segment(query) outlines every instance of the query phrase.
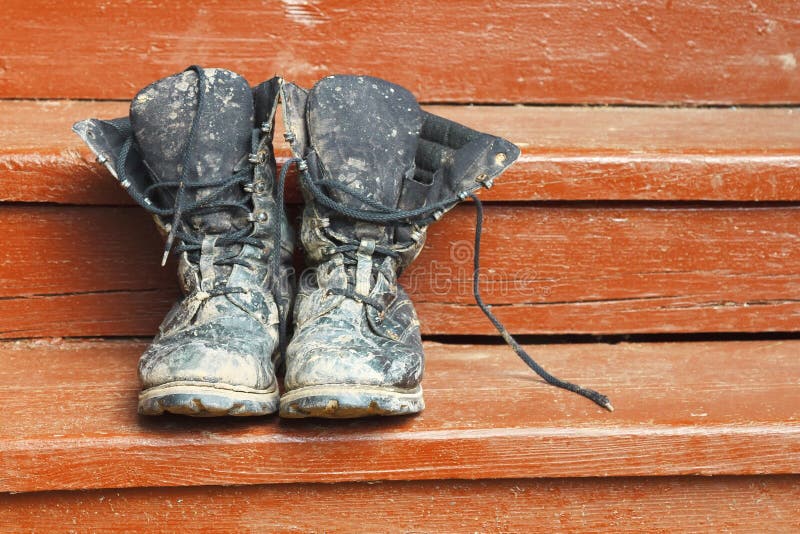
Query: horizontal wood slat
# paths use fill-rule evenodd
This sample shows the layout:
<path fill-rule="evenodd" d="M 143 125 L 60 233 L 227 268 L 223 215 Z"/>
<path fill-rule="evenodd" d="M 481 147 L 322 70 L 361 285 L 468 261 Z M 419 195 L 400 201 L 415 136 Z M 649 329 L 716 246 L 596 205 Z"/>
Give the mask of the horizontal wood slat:
<path fill-rule="evenodd" d="M 456 4 L 424 1 L 346 1 L 199 3 L 187 0 L 150 2 L 144 5 L 121 3 L 65 4 L 56 9 L 46 0 L 5 0 L 5 23 L 0 30 L 1 69 L 0 98 L 131 98 L 136 88 L 195 63 L 239 71 L 255 84 L 276 72 L 306 85 L 330 73 L 357 72 L 388 78 L 412 89 L 424 101 L 480 102 L 663 103 L 797 103 L 800 87 L 797 62 L 800 51 L 800 7 L 795 1 L 751 3 L 729 0 L 713 2 L 611 1 L 577 1 L 539 4 L 520 0 L 484 1 L 472 0 Z"/>
<path fill-rule="evenodd" d="M 162 531 L 208 529 L 231 532 L 448 532 L 453 533 L 498 532 L 613 531 L 632 530 L 654 532 L 699 531 L 756 531 L 787 532 L 800 529 L 796 506 L 800 496 L 800 483 L 797 477 L 686 477 L 597 479 L 454 481 L 361 483 L 268 485 L 264 486 L 99 490 L 84 492 L 50 492 L 0 496 L 0 530 L 51 531 L 77 526 L 88 531 L 103 530 L 123 516 L 126 530 L 152 531 L 155 525 Z"/>
<path fill-rule="evenodd" d="M 636 200 L 800 201 L 800 115 L 796 108 L 744 109 L 685 109 L 476 106 L 430 106 L 430 110 L 476 128 L 509 138 L 523 149 L 521 159 L 482 197 L 488 200 Z M 126 115 L 128 104 L 121 102 L 0 102 L 0 201 L 47 202 L 82 204 L 126 204 L 131 202 L 71 131 L 72 122 L 89 117 L 109 118 Z M 289 154 L 282 137 L 283 128 L 279 119 L 276 151 L 282 162 Z M 289 200 L 296 203 L 300 200 L 293 177 L 289 187 Z"/>
<path fill-rule="evenodd" d="M 578 396 L 542 384 L 506 346 L 426 343 L 426 411 L 416 417 L 346 421 L 284 421 L 274 418 L 203 420 L 175 417 L 146 418 L 136 415 L 136 361 L 146 344 L 127 341 L 29 342 L 0 343 L 0 403 L 3 407 L 0 434 L 0 492 L 90 488 L 470 478 L 653 476 L 688 474 L 800 474 L 800 429 L 797 398 L 800 341 L 553 345 L 527 347 L 545 367 L 557 375 L 600 390 L 610 396 L 617 411 L 609 413 Z"/>
<path fill-rule="evenodd" d="M 557 207 L 490 205 L 486 208 L 482 255 L 482 288 L 485 298 L 513 333 L 749 332 L 798 330 L 800 319 L 800 207 L 726 208 L 660 207 Z M 0 252 L 0 337 L 118 335 L 151 335 L 178 293 L 174 265 L 159 267 L 162 242 L 148 216 L 138 208 L 31 206 L 8 206 L 0 211 L 0 225 L 6 233 L 6 241 Z M 473 303 L 471 283 L 474 225 L 473 206 L 462 205 L 430 227 L 428 242 L 421 255 L 400 279 L 416 303 L 425 334 L 497 334 Z"/>

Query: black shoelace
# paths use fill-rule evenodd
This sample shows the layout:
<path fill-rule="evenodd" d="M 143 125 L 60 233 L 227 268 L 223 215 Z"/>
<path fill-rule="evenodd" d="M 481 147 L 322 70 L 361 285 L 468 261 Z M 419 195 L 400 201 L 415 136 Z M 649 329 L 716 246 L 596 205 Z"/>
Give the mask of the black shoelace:
<path fill-rule="evenodd" d="M 169 230 L 162 259 L 164 265 L 176 239 L 181 243 L 173 249 L 179 254 L 187 251 L 191 263 L 197 263 L 202 249 L 203 238 L 186 229 L 185 218 L 190 216 L 208 214 L 226 210 L 239 210 L 250 215 L 251 209 L 247 202 L 221 199 L 223 194 L 251 183 L 253 168 L 249 161 L 241 170 L 215 181 L 198 184 L 186 183 L 195 147 L 195 142 L 200 121 L 205 105 L 206 75 L 201 67 L 192 66 L 187 69 L 197 74 L 198 98 L 197 107 L 183 153 L 181 174 L 177 180 L 161 181 L 155 180 L 140 193 L 134 188 L 127 189 L 136 202 L 149 212 L 169 221 Z M 261 249 L 265 246 L 261 240 L 252 236 L 253 226 L 252 222 L 239 229 L 233 229 L 218 236 L 214 246 L 221 248 L 248 245 Z M 132 131 L 127 131 L 127 138 L 120 151 L 116 168 L 119 181 L 127 184 L 126 163 L 135 141 Z M 237 257 L 240 252 L 234 250 L 213 260 L 213 265 L 240 265 L 252 270 L 252 266 L 247 260 Z M 175 196 L 173 206 L 168 208 L 158 207 L 152 195 L 163 189 Z M 238 287 L 230 287 L 222 283 L 218 287 L 206 292 L 210 296 L 218 296 L 233 293 L 244 293 L 245 289 Z M 186 192 L 210 188 L 211 193 L 199 200 L 191 201 Z"/>
<path fill-rule="evenodd" d="M 332 288 L 328 289 L 328 293 L 342 295 L 351 299 L 368 305 L 377 311 L 379 321 L 382 321 L 386 308 L 386 304 L 382 301 L 355 291 L 349 284 L 347 288 Z M 329 252 L 342 254 L 343 258 L 343 265 L 356 267 L 359 260 L 355 256 L 360 247 L 357 243 L 346 243 L 332 248 Z M 398 258 L 400 254 L 390 248 L 376 245 L 372 254 L 378 254 L 389 257 Z"/>
<path fill-rule="evenodd" d="M 292 163 L 297 163 L 302 184 L 318 203 L 345 217 L 371 223 L 388 225 L 402 223 L 430 224 L 443 211 L 455 205 L 459 201 L 453 200 L 444 200 L 425 207 L 411 210 L 402 210 L 385 206 L 361 193 L 353 190 L 337 182 L 329 180 L 313 181 L 301 159 L 292 159 L 284 165 L 281 174 L 285 178 L 285 169 Z M 469 194 L 476 207 L 476 219 L 473 266 L 473 295 L 477 304 L 501 335 L 506 342 L 529 368 L 549 384 L 573 392 L 590 400 L 609 411 L 613 411 L 613 407 L 608 397 L 596 391 L 560 379 L 549 373 L 524 350 L 494 314 L 483 300 L 480 293 L 480 249 L 483 224 L 483 209 L 481 201 L 475 194 Z M 335 189 L 369 206 L 372 210 L 359 209 L 343 205 L 332 198 L 323 188 Z M 362 295 L 358 295 L 350 288 L 338 292 L 383 311 L 383 303 L 371 302 Z M 358 248 L 358 244 L 345 244 L 334 248 L 332 252 L 354 253 Z M 397 254 L 387 254 L 391 249 L 378 251 L 384 254 L 397 256 Z M 351 263 L 355 258 L 348 258 Z"/>
<path fill-rule="evenodd" d="M 528 354 L 518 343 L 499 320 L 491 311 L 489 306 L 483 302 L 479 289 L 480 257 L 480 249 L 483 221 L 483 209 L 481 201 L 474 193 L 469 195 L 475 204 L 476 210 L 476 225 L 473 264 L 473 294 L 477 304 L 501 335 L 506 342 L 522 360 L 548 384 L 570 391 L 587 398 L 604 408 L 610 411 L 614 409 L 608 397 L 592 389 L 584 388 L 570 382 L 564 381 L 550 374 L 535 361 Z"/>
<path fill-rule="evenodd" d="M 198 102 L 183 155 L 181 175 L 174 181 L 155 181 L 141 193 L 130 187 L 129 192 L 136 202 L 149 212 L 171 220 L 161 265 L 165 264 L 176 238 L 181 242 L 174 250 L 178 253 L 187 252 L 190 260 L 195 263 L 199 260 L 203 239 L 187 230 L 183 219 L 188 216 L 212 213 L 222 210 L 236 209 L 251 214 L 251 208 L 246 202 L 226 200 L 219 198 L 232 188 L 249 184 L 252 178 L 253 167 L 250 163 L 241 170 L 219 180 L 202 184 L 186 183 L 199 124 L 205 103 L 206 76 L 198 65 L 187 68 L 197 74 Z M 284 192 L 286 176 L 292 164 L 297 165 L 303 185 L 318 203 L 348 218 L 384 225 L 411 223 L 426 226 L 438 218 L 438 214 L 455 205 L 459 201 L 445 200 L 414 210 L 402 210 L 386 206 L 337 182 L 329 180 L 313 181 L 308 173 L 305 161 L 299 158 L 292 158 L 283 165 L 277 182 L 276 217 L 278 232 L 278 241 L 272 252 L 272 272 L 275 279 L 280 269 L 280 246 L 284 238 L 280 221 L 283 216 Z M 530 357 L 492 312 L 480 295 L 479 281 L 480 265 L 480 248 L 483 219 L 482 203 L 475 194 L 469 194 L 477 209 L 473 274 L 473 294 L 477 304 L 517 355 L 539 376 L 549 384 L 584 396 L 609 411 L 614 410 L 607 396 L 559 379 L 549 373 Z M 252 223 L 238 230 L 232 230 L 219 236 L 214 245 L 222 247 L 248 244 L 261 249 L 265 247 L 261 240 L 252 236 L 254 227 Z M 127 137 L 120 151 L 116 169 L 119 181 L 127 184 L 126 165 L 134 140 L 133 131 L 124 132 Z M 330 291 L 364 303 L 376 309 L 381 317 L 386 305 L 371 297 L 359 294 L 349 287 L 345 289 L 334 288 Z M 331 198 L 323 188 L 336 189 L 373 209 L 369 210 L 348 207 Z M 355 243 L 342 243 L 330 252 L 343 254 L 346 264 L 354 264 L 359 245 Z M 174 192 L 174 202 L 172 208 L 160 208 L 149 195 L 162 189 Z M 246 259 L 238 258 L 238 252 L 232 252 L 213 261 L 214 265 L 241 265 L 247 268 L 253 268 Z M 206 293 L 212 296 L 246 292 L 244 288 L 223 286 Z M 188 201 L 186 191 L 213 188 L 212 193 L 199 200 Z M 280 312 L 279 331 L 281 355 L 285 355 L 286 320 Z M 375 252 L 388 256 L 397 257 L 397 253 L 390 248 L 376 246 Z"/>

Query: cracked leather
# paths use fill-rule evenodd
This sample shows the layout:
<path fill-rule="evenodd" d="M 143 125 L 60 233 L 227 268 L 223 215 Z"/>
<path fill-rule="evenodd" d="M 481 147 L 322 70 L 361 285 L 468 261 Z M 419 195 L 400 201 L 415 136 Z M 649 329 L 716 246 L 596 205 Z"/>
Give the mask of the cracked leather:
<path fill-rule="evenodd" d="M 272 125 L 281 81 L 276 77 L 252 89 L 242 77 L 224 69 L 204 69 L 206 79 L 205 102 L 189 163 L 187 184 L 212 184 L 247 166 L 250 153 L 257 156 L 250 185 L 226 191 L 218 200 L 243 203 L 251 208 L 249 217 L 240 210 L 222 208 L 186 217 L 183 230 L 203 239 L 198 258 L 182 251 L 178 263 L 178 276 L 184 297 L 176 303 L 163 321 L 155 339 L 139 360 L 139 378 L 144 389 L 176 382 L 195 382 L 266 390 L 275 384 L 273 358 L 279 346 L 279 317 L 289 315 L 293 293 L 291 268 L 292 234 L 281 208 L 275 205 L 275 161 L 272 149 Z M 115 176 L 124 140 L 132 132 L 134 142 L 126 162 L 127 179 L 120 184 L 134 197 L 142 197 L 153 183 L 175 181 L 179 177 L 191 125 L 198 108 L 197 74 L 188 71 L 162 79 L 142 89 L 132 101 L 129 117 L 105 121 L 91 119 L 77 123 L 74 129 Z M 247 244 L 219 244 L 218 236 L 253 225 L 249 235 L 260 241 L 263 248 Z M 172 207 L 174 194 L 161 191 L 153 204 L 162 209 Z M 213 187 L 189 190 L 188 201 L 196 201 L 213 192 Z M 279 273 L 271 272 L 270 257 L 276 247 L 281 245 Z M 249 264 L 218 265 L 214 262 L 224 256 L 232 256 Z M 154 216 L 161 231 L 168 230 L 171 218 Z M 239 293 L 215 294 L 227 287 L 244 289 Z M 278 224 L 283 224 L 284 244 L 278 244 Z"/>
<path fill-rule="evenodd" d="M 475 190 L 490 183 L 519 156 L 519 149 L 504 139 L 482 133 L 423 111 L 408 90 L 380 79 L 364 76 L 330 76 L 319 81 L 310 91 L 290 83 L 284 83 L 282 93 L 285 126 L 294 156 L 305 160 L 309 179 L 320 184 L 335 182 L 361 194 L 358 199 L 331 186 L 329 196 L 343 206 L 368 211 L 378 205 L 406 211 L 444 202 L 445 206 L 425 219 L 391 224 L 375 224 L 347 217 L 320 204 L 306 186 L 303 190 L 305 201 L 300 237 L 309 268 L 300 281 L 294 309 L 294 335 L 287 349 L 285 386 L 288 391 L 315 385 L 368 385 L 400 390 L 416 389 L 423 377 L 424 361 L 419 322 L 412 303 L 396 278 L 417 257 L 424 244 L 427 226 Z M 383 312 L 360 299 L 336 293 L 347 288 L 383 304 Z M 335 248 L 350 244 L 352 250 L 339 253 Z M 393 250 L 393 256 L 377 252 L 383 247 Z"/>

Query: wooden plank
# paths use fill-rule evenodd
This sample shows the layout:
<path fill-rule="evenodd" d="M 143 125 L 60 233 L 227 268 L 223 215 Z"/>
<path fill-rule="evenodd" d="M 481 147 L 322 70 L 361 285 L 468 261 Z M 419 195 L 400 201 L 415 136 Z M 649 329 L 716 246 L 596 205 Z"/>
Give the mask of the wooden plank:
<path fill-rule="evenodd" d="M 102 530 L 124 518 L 125 529 L 151 532 L 155 526 L 164 532 L 210 528 L 230 532 L 329 532 L 348 531 L 377 532 L 542 532 L 571 531 L 614 532 L 633 530 L 645 532 L 731 531 L 755 531 L 788 532 L 800 529 L 797 507 L 800 500 L 800 484 L 797 477 L 708 477 L 529 480 L 453 481 L 316 484 L 299 484 L 234 487 L 160 488 L 0 495 L 0 529 L 7 531 L 35 531 L 52 532 L 75 527 L 89 531 Z"/>
<path fill-rule="evenodd" d="M 11 342 L 0 344 L 0 403 L 4 411 L 0 426 L 0 492 L 91 488 L 391 480 L 639 476 L 800 473 L 800 429 L 797 387 L 800 374 L 800 341 L 552 345 L 527 347 L 543 365 L 557 375 L 603 391 L 611 397 L 617 411 L 608 413 L 582 398 L 542 384 L 506 346 L 426 343 L 426 411 L 416 417 L 345 421 L 282 421 L 276 418 L 203 420 L 175 417 L 144 418 L 136 415 L 136 361 L 146 344 L 127 341 Z"/>
<path fill-rule="evenodd" d="M 475 106 L 429 106 L 428 110 L 509 139 L 521 146 L 523 154 L 492 190 L 481 193 L 486 200 L 651 200 L 800 201 L 800 130 L 796 108 L 738 109 L 614 108 Z M 89 117 L 110 118 L 127 114 L 127 102 L 39 101 L 0 102 L 0 200 L 20 202 L 49 202 L 79 204 L 131 204 L 105 169 L 97 164 L 70 129 L 72 122 Z M 276 150 L 280 161 L 285 161 L 289 149 L 282 139 L 282 127 L 279 119 Z M 288 193 L 289 202 L 301 201 L 292 175 Z"/>
<path fill-rule="evenodd" d="M 71 337 L 104 336 L 153 336 L 168 311 L 181 294 L 176 286 L 162 289 L 106 291 L 36 296 L 21 298 L 0 298 L 0 339 L 61 336 Z"/>
<path fill-rule="evenodd" d="M 654 207 L 629 205 L 608 207 L 489 205 L 486 209 L 482 263 L 482 288 L 485 298 L 512 332 L 532 334 L 566 333 L 729 332 L 796 331 L 800 323 L 800 208 L 791 206 L 699 208 L 685 205 Z M 6 230 L 6 244 L 0 251 L 0 337 L 126 335 L 151 335 L 177 295 L 175 267 L 160 268 L 161 240 L 147 214 L 136 208 L 32 206 L 8 206 L 0 211 L 0 226 Z M 400 279 L 416 303 L 425 334 L 497 334 L 474 304 L 471 285 L 474 208 L 464 204 L 430 227 L 428 242 L 422 254 Z"/>
<path fill-rule="evenodd" d="M 120 3 L 64 4 L 57 11 L 45 0 L 8 0 L 4 3 L 5 23 L 0 31 L 0 48 L 3 52 L 0 98 L 131 98 L 135 89 L 193 63 L 233 68 L 255 83 L 277 72 L 306 85 L 330 73 L 361 72 L 388 78 L 410 88 L 425 101 L 443 102 L 700 103 L 796 103 L 800 89 L 797 54 L 800 49 L 800 6 L 795 2 L 744 3 L 734 0 L 698 3 L 686 2 L 591 0 L 541 4 L 522 0 L 500 0 L 488 7 L 482 0 L 459 2 L 457 6 L 420 0 L 399 3 L 390 1 L 277 2 L 243 1 L 235 3 L 201 4 L 187 0 L 149 2 L 145 5 Z M 59 69 L 52 69 L 53 57 L 59 57 Z"/>

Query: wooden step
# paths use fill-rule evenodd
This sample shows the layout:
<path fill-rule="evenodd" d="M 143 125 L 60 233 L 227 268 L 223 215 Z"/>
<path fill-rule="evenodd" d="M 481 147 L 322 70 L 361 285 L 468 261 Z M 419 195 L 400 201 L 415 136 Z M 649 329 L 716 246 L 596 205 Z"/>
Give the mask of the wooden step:
<path fill-rule="evenodd" d="M 493 205 L 487 207 L 482 252 L 482 286 L 485 297 L 512 332 L 535 334 L 570 333 L 727 332 L 793 331 L 800 325 L 800 206 L 700 208 L 696 206 L 532 207 Z M 162 242 L 146 212 L 136 207 L 15 206 L 0 209 L 0 225 L 7 233 L 5 246 L 0 249 L 0 264 L 4 265 L 0 287 L 0 337 L 151 335 L 178 295 L 175 266 L 159 267 Z M 415 301 L 425 334 L 495 334 L 493 327 L 475 305 L 471 288 L 474 212 L 471 206 L 461 206 L 430 227 L 426 248 L 400 280 Z"/>
<path fill-rule="evenodd" d="M 417 417 L 345 421 L 284 421 L 271 417 L 242 420 L 195 420 L 178 417 L 143 418 L 136 415 L 136 362 L 146 343 L 127 341 L 39 341 L 0 343 L 0 406 L 4 406 L 0 434 L 0 492 L 101 488 L 399 480 L 708 475 L 800 474 L 800 429 L 798 395 L 800 341 L 553 345 L 527 347 L 553 373 L 609 394 L 617 410 L 609 414 L 581 397 L 542 384 L 506 346 L 427 343 L 426 411 Z"/>
<path fill-rule="evenodd" d="M 796 2 L 745 2 L 726 0 L 711 2 L 605 2 L 585 1 L 534 3 L 520 0 L 462 1 L 455 7 L 424 0 L 352 2 L 346 0 L 265 2 L 257 0 L 210 4 L 184 0 L 142 5 L 119 2 L 94 4 L 66 3 L 57 9 L 44 0 L 4 0 L 4 23 L 0 29 L 0 98 L 131 98 L 136 88 L 195 63 L 239 71 L 255 84 L 277 72 L 306 85 L 330 73 L 352 72 L 378 75 L 409 87 L 425 101 L 447 102 L 664 103 L 796 103 L 799 95 L 800 5 Z"/>
<path fill-rule="evenodd" d="M 471 125 L 509 137 L 523 147 L 522 160 L 483 197 L 488 200 L 483 252 L 484 294 L 513 332 L 535 334 L 570 333 L 732 332 L 795 331 L 800 327 L 800 208 L 800 137 L 796 109 L 676 109 L 467 106 L 440 106 L 431 109 Z M 143 210 L 133 207 L 108 173 L 93 161 L 69 128 L 73 121 L 90 116 L 111 117 L 125 114 L 125 102 L 14 102 L 0 102 L 0 115 L 7 119 L 0 133 L 0 199 L 24 205 L 3 207 L 0 220 L 9 237 L 0 252 L 0 337 L 151 335 L 177 294 L 173 268 L 158 268 L 160 240 Z M 470 282 L 474 213 L 465 204 L 431 227 L 427 249 L 402 279 L 417 304 L 425 334 L 494 334 L 492 327 L 472 303 Z M 287 148 L 281 141 L 276 149 L 284 160 Z M 295 187 L 290 198 L 299 200 Z"/>
<path fill-rule="evenodd" d="M 226 532 L 470 532 L 557 532 L 572 531 L 613 532 L 628 531 L 651 532 L 796 532 L 800 527 L 796 504 L 800 501 L 800 476 L 748 477 L 685 477 L 463 481 L 448 480 L 413 482 L 266 485 L 227 487 L 163 488 L 30 493 L 17 495 L 0 495 L 0 530 L 50 532 L 73 528 L 85 531 L 102 531 L 122 521 L 128 531 L 178 531 L 211 529 Z"/>
<path fill-rule="evenodd" d="M 520 146 L 523 154 L 491 191 L 482 192 L 483 199 L 498 201 L 621 200 L 680 201 L 800 201 L 800 129 L 798 108 L 718 109 L 483 106 L 427 106 L 429 110 L 478 129 L 506 137 Z M 119 205 L 132 203 L 104 168 L 97 164 L 70 128 L 74 122 L 88 117 L 111 118 L 128 114 L 127 102 L 29 101 L 0 101 L 0 201 Z M 282 162 L 289 154 L 282 137 L 282 121 L 278 119 L 276 152 Z M 293 182 L 288 190 L 289 200 L 297 203 L 300 198 Z"/>

